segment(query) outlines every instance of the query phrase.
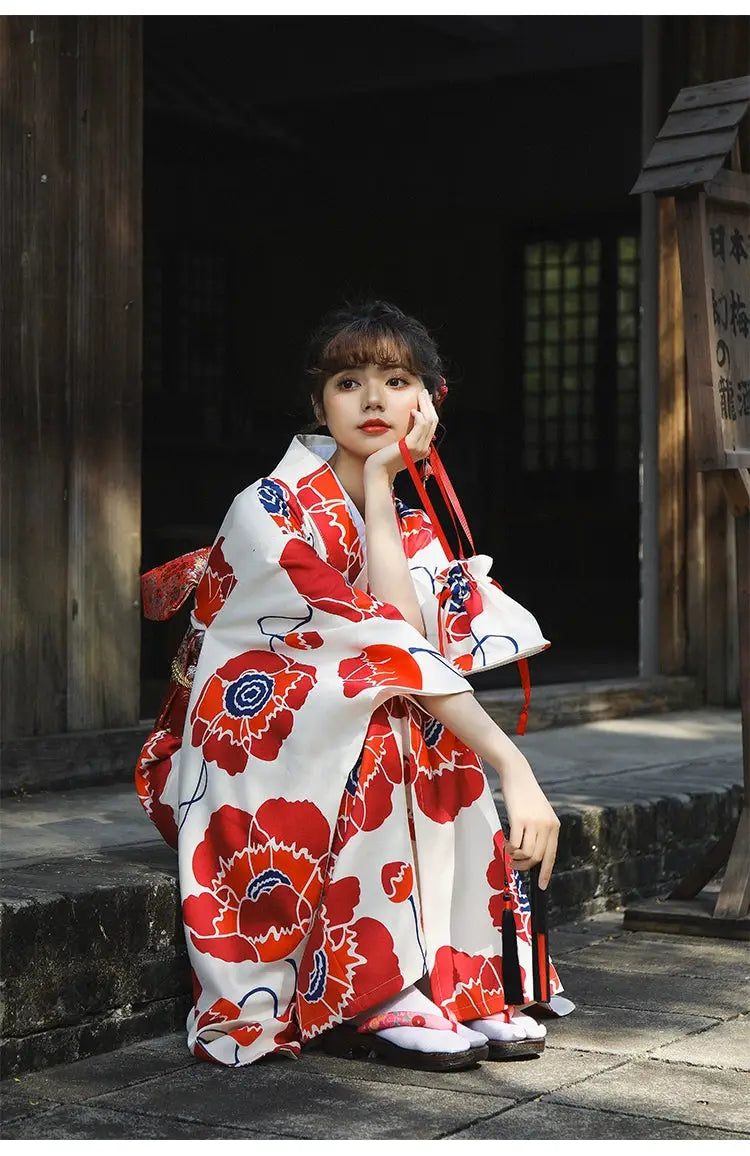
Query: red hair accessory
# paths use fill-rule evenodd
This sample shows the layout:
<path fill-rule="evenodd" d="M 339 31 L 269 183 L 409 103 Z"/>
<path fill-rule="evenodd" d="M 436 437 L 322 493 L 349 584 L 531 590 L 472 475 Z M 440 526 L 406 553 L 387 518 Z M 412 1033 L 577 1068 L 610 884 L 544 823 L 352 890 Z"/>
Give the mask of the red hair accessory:
<path fill-rule="evenodd" d="M 442 404 L 448 393 L 448 389 L 445 378 L 441 376 L 440 383 L 436 391 L 436 400 L 438 404 Z"/>

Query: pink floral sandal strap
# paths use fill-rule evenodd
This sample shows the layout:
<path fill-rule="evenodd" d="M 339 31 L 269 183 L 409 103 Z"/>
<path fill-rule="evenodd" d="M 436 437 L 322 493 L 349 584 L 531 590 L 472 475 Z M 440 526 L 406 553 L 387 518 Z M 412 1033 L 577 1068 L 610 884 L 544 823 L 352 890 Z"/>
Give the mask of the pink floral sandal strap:
<path fill-rule="evenodd" d="M 365 1021 L 356 1028 L 359 1033 L 377 1032 L 383 1030 L 399 1027 L 420 1027 L 444 1031 L 449 1030 L 457 1033 L 457 1025 L 438 1015 L 427 1013 L 418 1013 L 405 1010 L 387 1012 L 378 1014 Z"/>

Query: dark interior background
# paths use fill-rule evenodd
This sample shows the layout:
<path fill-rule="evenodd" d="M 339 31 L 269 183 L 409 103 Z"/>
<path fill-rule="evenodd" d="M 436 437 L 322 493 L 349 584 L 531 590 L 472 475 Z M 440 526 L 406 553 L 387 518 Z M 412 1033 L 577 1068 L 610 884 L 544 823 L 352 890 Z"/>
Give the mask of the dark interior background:
<path fill-rule="evenodd" d="M 535 613 L 554 647 L 531 662 L 535 682 L 631 674 L 637 671 L 638 549 L 637 413 L 621 438 L 629 442 L 615 461 L 618 413 L 612 402 L 618 355 L 612 317 L 601 311 L 595 385 L 598 421 L 596 462 L 584 469 L 569 461 L 530 470 L 524 450 L 524 257 L 531 242 L 599 238 L 606 245 L 639 233 L 639 202 L 628 195 L 640 168 L 640 17 L 346 17 L 146 17 L 143 570 L 212 540 L 233 494 L 273 467 L 307 416 L 300 404 L 299 364 L 308 331 L 325 310 L 347 297 L 384 296 L 421 318 L 435 334 L 448 363 L 450 389 L 442 454 L 471 522 L 477 549 L 494 557 L 494 577 Z M 143 627 L 143 712 L 152 715 L 184 622 Z M 477 677 L 477 685 L 509 685 L 518 679 L 514 666 Z"/>

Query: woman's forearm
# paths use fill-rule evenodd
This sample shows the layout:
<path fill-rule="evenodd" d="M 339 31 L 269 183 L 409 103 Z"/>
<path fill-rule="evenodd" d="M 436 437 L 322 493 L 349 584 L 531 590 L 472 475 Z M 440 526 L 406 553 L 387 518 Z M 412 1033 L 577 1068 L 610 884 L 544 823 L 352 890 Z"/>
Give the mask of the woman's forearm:
<path fill-rule="evenodd" d="M 527 759 L 514 743 L 494 722 L 470 692 L 452 695 L 418 697 L 417 701 L 457 737 L 495 768 L 499 776 L 510 825 L 508 844 L 513 864 L 522 871 L 540 863 L 539 887 L 547 888 L 555 860 L 560 823 L 536 779 Z"/>
<path fill-rule="evenodd" d="M 528 762 L 521 751 L 493 720 L 477 700 L 471 690 L 462 693 L 433 696 L 415 697 L 423 708 L 445 725 L 449 730 L 495 769 L 502 780 L 507 772 L 524 764 L 530 769 Z"/>
<path fill-rule="evenodd" d="M 404 551 L 388 476 L 385 470 L 374 471 L 369 474 L 365 469 L 365 517 L 367 552 L 368 580 L 370 592 L 377 599 L 395 606 L 407 622 L 424 635 L 425 630 L 420 608 Z"/>

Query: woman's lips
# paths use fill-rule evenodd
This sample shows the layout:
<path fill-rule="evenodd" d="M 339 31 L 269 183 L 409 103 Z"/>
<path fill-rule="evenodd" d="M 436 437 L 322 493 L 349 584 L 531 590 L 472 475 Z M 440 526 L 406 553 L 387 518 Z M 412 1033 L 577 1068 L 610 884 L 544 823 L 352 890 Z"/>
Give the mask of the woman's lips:
<path fill-rule="evenodd" d="M 391 427 L 385 423 L 379 422 L 369 423 L 364 424 L 359 427 L 362 432 L 369 434 L 380 434 L 389 430 Z"/>

